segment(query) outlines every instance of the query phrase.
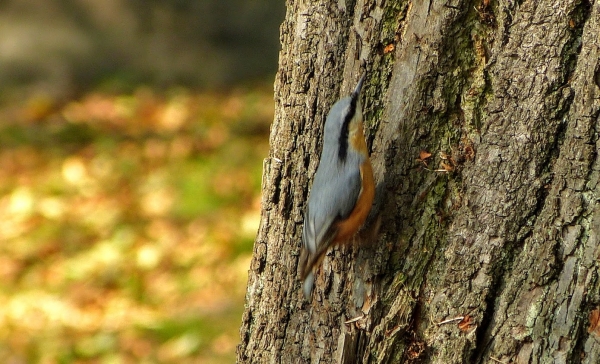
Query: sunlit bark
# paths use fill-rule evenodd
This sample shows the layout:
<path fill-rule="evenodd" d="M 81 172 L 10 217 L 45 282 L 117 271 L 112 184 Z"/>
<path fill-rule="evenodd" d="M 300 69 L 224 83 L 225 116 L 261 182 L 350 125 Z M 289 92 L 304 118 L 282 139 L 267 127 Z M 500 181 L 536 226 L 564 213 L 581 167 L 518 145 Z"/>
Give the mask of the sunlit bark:
<path fill-rule="evenodd" d="M 270 156 L 264 161 L 262 219 L 249 272 L 247 306 L 242 320 L 239 362 L 382 363 L 418 362 L 427 363 L 504 363 L 597 362 L 600 352 L 598 257 L 600 253 L 600 166 L 598 133 L 600 120 L 600 3 L 584 1 L 360 1 L 352 2 L 289 1 L 287 16 L 281 28 L 282 51 L 275 87 L 276 116 L 272 127 Z M 374 208 L 381 222 L 377 235 L 370 235 L 375 219 L 371 219 L 356 245 L 337 248 L 328 253 L 318 274 L 312 304 L 303 300 L 297 273 L 303 211 L 318 158 L 323 121 L 329 107 L 354 84 L 364 66 L 368 73 L 363 93 L 366 127 L 378 191 Z"/>

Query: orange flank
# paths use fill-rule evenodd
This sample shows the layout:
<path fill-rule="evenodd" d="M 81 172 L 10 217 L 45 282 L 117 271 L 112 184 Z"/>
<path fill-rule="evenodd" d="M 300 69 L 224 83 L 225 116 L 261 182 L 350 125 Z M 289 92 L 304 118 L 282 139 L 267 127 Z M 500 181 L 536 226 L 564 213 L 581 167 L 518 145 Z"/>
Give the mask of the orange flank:
<path fill-rule="evenodd" d="M 362 183 L 362 187 L 355 206 L 348 218 L 337 223 L 337 233 L 333 243 L 341 243 L 351 238 L 359 229 L 365 221 L 370 211 L 374 197 L 375 192 L 375 188 L 372 169 L 369 159 L 367 158 L 360 167 L 360 171 Z"/>
<path fill-rule="evenodd" d="M 369 157 L 363 131 L 363 125 L 360 119 L 351 125 L 350 136 L 352 146 L 366 157 L 360 168 L 361 184 L 361 189 L 355 205 L 347 219 L 340 221 L 336 225 L 337 229 L 337 233 L 333 241 L 334 244 L 344 242 L 351 238 L 360 228 L 365 221 L 371 209 L 375 192 L 375 188 L 372 168 Z"/>

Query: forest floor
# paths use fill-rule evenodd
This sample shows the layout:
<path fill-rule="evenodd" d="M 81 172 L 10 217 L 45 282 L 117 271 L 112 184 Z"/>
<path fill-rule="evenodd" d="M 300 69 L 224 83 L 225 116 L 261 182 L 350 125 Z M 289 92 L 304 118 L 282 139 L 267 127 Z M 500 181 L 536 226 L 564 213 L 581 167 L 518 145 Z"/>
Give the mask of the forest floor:
<path fill-rule="evenodd" d="M 269 126 L 274 114 L 271 84 L 219 92 L 196 93 L 182 88 L 159 92 L 142 87 L 128 94 L 91 92 L 76 100 L 59 102 L 40 96 L 0 107 L 0 293 L 0 363 L 234 363 L 253 241 L 259 222 L 262 159 L 267 156 Z"/>

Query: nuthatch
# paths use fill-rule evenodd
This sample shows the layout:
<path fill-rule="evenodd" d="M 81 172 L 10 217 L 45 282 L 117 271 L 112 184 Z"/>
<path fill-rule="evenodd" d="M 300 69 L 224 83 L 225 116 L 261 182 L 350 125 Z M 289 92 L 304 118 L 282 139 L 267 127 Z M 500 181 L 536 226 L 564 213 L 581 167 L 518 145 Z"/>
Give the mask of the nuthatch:
<path fill-rule="evenodd" d="M 320 162 L 315 175 L 304 219 L 303 236 L 304 247 L 300 261 L 304 295 L 309 300 L 313 288 L 315 271 L 330 246 L 346 242 L 356 233 L 365 221 L 371 209 L 375 193 L 374 178 L 363 131 L 363 120 L 361 104 L 359 97 L 365 77 L 364 73 L 352 94 L 336 102 L 331 109 L 326 119 L 323 146 Z"/>

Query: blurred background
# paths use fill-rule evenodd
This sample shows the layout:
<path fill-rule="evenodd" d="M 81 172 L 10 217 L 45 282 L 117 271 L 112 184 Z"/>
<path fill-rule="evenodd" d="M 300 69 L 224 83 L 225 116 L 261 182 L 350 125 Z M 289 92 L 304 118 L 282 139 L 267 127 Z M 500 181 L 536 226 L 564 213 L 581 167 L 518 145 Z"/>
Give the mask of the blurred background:
<path fill-rule="evenodd" d="M 284 2 L 276 0 L 0 0 L 0 363 L 233 363 L 253 242 L 259 224 L 262 159 L 267 156 L 269 126 L 273 116 L 273 85 L 279 47 L 279 26 L 284 16 Z"/>

